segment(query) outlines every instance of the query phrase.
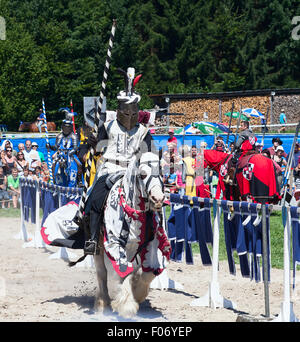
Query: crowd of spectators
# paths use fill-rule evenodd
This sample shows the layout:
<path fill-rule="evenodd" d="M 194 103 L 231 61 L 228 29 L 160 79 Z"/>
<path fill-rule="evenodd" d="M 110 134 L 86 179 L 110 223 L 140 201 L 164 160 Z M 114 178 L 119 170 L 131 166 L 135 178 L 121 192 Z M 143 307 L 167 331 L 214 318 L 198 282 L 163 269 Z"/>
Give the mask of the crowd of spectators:
<path fill-rule="evenodd" d="M 35 142 L 28 139 L 25 144 L 21 143 L 18 144 L 16 149 L 14 149 L 12 142 L 8 140 L 3 141 L 0 148 L 0 202 L 1 208 L 10 208 L 12 201 L 13 208 L 17 208 L 18 206 L 20 196 L 19 179 L 22 176 L 31 179 L 38 180 L 42 180 L 46 182 L 50 181 L 48 166 L 42 152 L 38 150 L 38 144 Z"/>
<path fill-rule="evenodd" d="M 208 149 L 207 143 L 203 140 L 200 144 L 201 147 L 184 145 L 178 146 L 177 140 L 174 136 L 174 131 L 170 130 L 166 149 L 161 151 L 161 162 L 164 184 L 173 193 L 178 193 L 192 196 L 209 197 L 215 198 L 216 194 L 218 181 L 218 175 L 214 170 L 206 169 L 200 173 L 193 167 L 196 157 L 202 149 Z M 282 185 L 283 177 L 289 156 L 284 150 L 283 143 L 280 138 L 277 137 L 272 140 L 272 146 L 266 149 L 262 149 L 262 147 L 258 142 L 256 145 L 256 150 L 272 160 L 275 167 L 278 184 Z M 300 200 L 300 142 L 297 142 L 292 156 L 292 170 L 290 174 L 290 183 L 293 187 L 293 192 L 296 200 Z M 230 143 L 228 148 L 220 135 L 215 140 L 211 148 L 222 152 L 229 153 L 233 152 L 234 144 Z"/>

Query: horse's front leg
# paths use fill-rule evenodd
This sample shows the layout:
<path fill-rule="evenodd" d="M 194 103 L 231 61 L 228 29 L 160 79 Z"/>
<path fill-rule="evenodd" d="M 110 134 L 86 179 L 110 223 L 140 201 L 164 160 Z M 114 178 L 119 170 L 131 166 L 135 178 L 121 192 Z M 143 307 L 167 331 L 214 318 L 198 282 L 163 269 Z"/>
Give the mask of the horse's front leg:
<path fill-rule="evenodd" d="M 95 264 L 98 283 L 98 287 L 97 294 L 95 299 L 94 308 L 96 311 L 103 312 L 110 304 L 110 298 L 108 293 L 107 282 L 107 270 L 105 266 L 104 259 L 104 253 L 103 248 L 100 248 L 100 254 L 94 256 L 94 260 Z"/>
<path fill-rule="evenodd" d="M 142 303 L 145 300 L 149 293 L 150 285 L 153 280 L 156 276 L 151 272 L 143 272 L 141 268 L 136 272 L 134 279 L 133 277 L 132 286 L 133 296 L 138 303 Z"/>
<path fill-rule="evenodd" d="M 108 283 L 107 281 L 108 287 L 109 295 L 111 299 L 111 308 L 121 316 L 125 318 L 131 318 L 137 313 L 139 306 L 133 295 L 132 287 L 132 283 L 134 278 L 135 273 L 133 272 L 128 275 L 124 278 L 121 278 L 114 269 L 111 262 L 105 254 L 104 258 L 106 269 L 107 267 Z"/>

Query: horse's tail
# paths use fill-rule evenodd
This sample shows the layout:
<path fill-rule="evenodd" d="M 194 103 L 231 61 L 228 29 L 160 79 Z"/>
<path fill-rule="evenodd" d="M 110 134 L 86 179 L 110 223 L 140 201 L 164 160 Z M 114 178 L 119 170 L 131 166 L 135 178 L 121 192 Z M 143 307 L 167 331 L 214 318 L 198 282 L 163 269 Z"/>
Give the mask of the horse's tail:
<path fill-rule="evenodd" d="M 133 295 L 132 288 L 132 283 L 134 275 L 134 273 L 130 273 L 124 280 L 121 286 L 121 291 L 119 291 L 115 299 L 111 302 L 111 306 L 113 310 L 114 311 L 118 312 L 122 317 L 127 318 L 133 317 L 137 312 L 139 306 L 135 299 Z"/>

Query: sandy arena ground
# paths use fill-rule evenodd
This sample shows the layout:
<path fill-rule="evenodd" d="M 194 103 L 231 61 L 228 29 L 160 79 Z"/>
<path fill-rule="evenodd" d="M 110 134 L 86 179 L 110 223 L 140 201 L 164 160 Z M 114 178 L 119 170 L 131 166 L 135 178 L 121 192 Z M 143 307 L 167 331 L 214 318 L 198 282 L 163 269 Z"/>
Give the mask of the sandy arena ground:
<path fill-rule="evenodd" d="M 24 248 L 24 241 L 14 238 L 20 231 L 20 218 L 0 218 L 1 237 L 0 242 L 0 321 L 34 322 L 109 321 L 115 322 L 126 321 L 111 311 L 104 315 L 95 314 L 93 310 L 94 294 L 97 286 L 94 269 L 90 267 L 76 267 L 70 268 L 64 260 L 48 258 L 60 249 L 55 247 L 39 248 L 30 247 Z M 221 294 L 227 299 L 236 303 L 236 310 L 231 310 L 223 308 L 195 307 L 190 305 L 193 300 L 204 295 L 208 290 L 209 283 L 211 279 L 211 267 L 202 265 L 200 258 L 195 258 L 195 265 L 189 265 L 171 262 L 168 268 L 168 275 L 170 279 L 182 285 L 183 289 L 173 289 L 165 290 L 151 289 L 149 297 L 141 306 L 137 316 L 129 321 L 166 322 L 234 322 L 240 317 L 263 319 L 265 313 L 264 284 L 255 282 L 241 276 L 238 266 L 236 276 L 229 274 L 227 261 L 221 262 L 218 277 Z M 271 282 L 269 287 L 270 299 L 270 313 L 272 318 L 278 315 L 283 298 L 283 271 L 274 269 L 271 272 Z M 300 290 L 298 285 L 295 292 L 290 291 L 296 317 L 300 317 Z M 35 226 L 27 223 L 27 232 L 34 233 Z M 81 256 L 81 251 L 76 251 L 77 256 Z"/>

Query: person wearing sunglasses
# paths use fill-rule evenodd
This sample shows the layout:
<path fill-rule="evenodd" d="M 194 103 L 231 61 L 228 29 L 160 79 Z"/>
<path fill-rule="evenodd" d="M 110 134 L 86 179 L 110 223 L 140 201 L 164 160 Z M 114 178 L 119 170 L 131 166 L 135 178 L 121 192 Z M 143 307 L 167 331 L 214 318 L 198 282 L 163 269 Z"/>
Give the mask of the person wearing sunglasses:
<path fill-rule="evenodd" d="M 3 159 L 2 157 L 2 162 L 4 170 L 4 172 L 6 175 L 10 175 L 12 170 L 12 168 L 17 167 L 17 162 L 15 155 L 14 157 L 12 153 L 12 149 L 11 147 L 7 147 L 5 150 L 5 153 Z"/>
<path fill-rule="evenodd" d="M 29 168 L 29 163 L 25 159 L 24 153 L 19 151 L 17 154 L 16 159 L 16 168 L 17 166 L 19 176 L 22 176 L 25 168 Z"/>

